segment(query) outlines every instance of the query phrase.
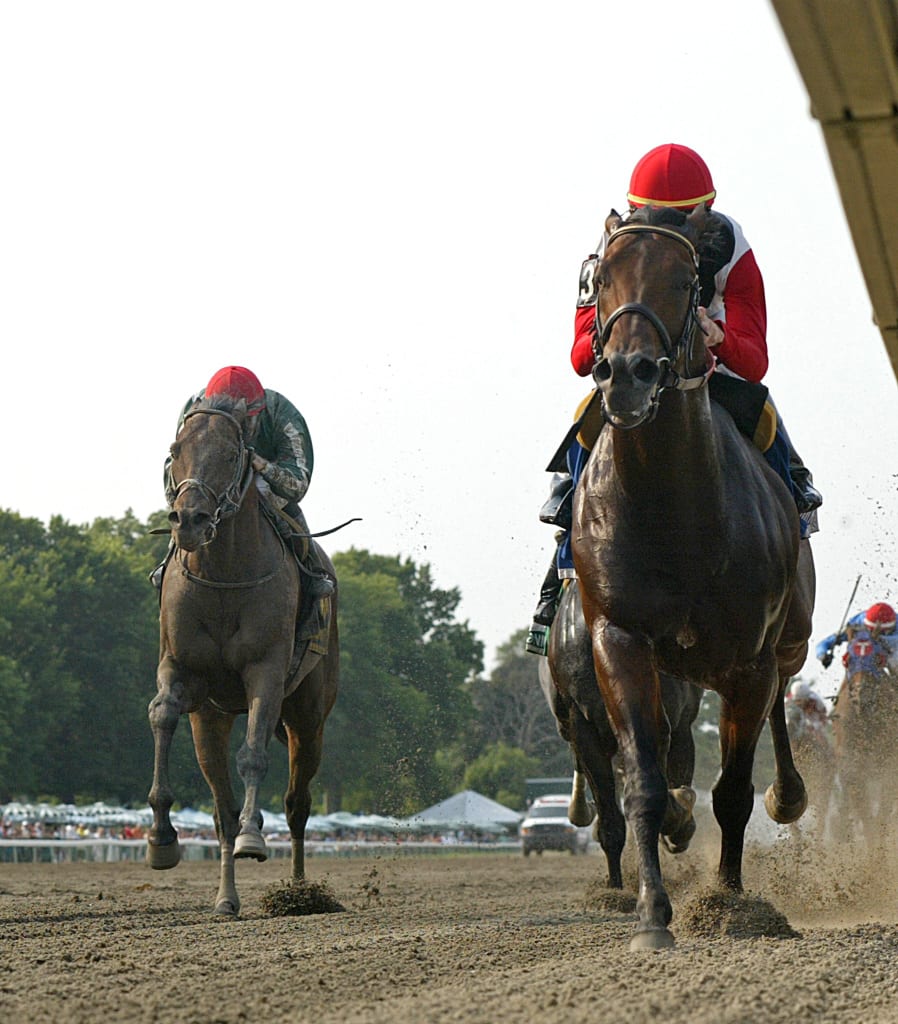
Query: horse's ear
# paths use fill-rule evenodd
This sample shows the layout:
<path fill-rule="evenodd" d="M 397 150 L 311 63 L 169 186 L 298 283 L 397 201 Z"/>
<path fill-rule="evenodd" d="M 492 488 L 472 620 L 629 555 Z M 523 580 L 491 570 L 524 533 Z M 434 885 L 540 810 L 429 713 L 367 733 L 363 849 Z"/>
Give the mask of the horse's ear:
<path fill-rule="evenodd" d="M 692 227 L 695 232 L 696 236 L 700 236 L 707 224 L 710 215 L 706 203 L 701 203 L 692 210 L 687 216 L 687 223 Z"/>
<path fill-rule="evenodd" d="M 231 413 L 240 425 L 245 442 L 248 442 L 252 434 L 253 419 L 248 415 L 248 402 L 243 398 L 239 398 L 231 409 Z"/>
<path fill-rule="evenodd" d="M 609 234 L 618 228 L 623 223 L 623 219 L 619 213 L 614 209 L 612 208 L 605 222 L 605 231 Z"/>

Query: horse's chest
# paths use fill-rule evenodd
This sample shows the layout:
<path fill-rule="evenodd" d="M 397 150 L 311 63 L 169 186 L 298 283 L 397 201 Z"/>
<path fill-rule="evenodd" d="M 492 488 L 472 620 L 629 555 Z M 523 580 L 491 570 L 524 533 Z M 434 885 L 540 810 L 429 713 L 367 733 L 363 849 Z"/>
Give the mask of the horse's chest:
<path fill-rule="evenodd" d="M 174 656 L 193 682 L 193 688 L 198 687 L 222 710 L 233 712 L 245 711 L 247 706 L 246 689 L 248 672 L 251 668 L 256 676 L 260 667 L 271 662 L 273 653 L 281 654 L 281 645 L 262 644 L 238 627 L 229 628 L 225 622 L 217 622 L 193 635 L 189 642 L 174 644 Z M 271 672 L 283 680 L 282 654 Z"/>

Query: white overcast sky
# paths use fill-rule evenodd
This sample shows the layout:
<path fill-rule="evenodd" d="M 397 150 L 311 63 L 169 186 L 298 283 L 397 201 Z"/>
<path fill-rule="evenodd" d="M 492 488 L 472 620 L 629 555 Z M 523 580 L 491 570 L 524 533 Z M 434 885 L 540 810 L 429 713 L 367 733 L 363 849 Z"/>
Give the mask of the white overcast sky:
<path fill-rule="evenodd" d="M 0 314 L 8 431 L 0 506 L 46 522 L 54 514 L 78 524 L 132 510 L 141 520 L 164 505 L 160 471 L 182 402 L 223 364 L 245 364 L 296 403 L 310 421 L 317 465 L 305 509 L 314 530 L 360 515 L 364 520 L 328 541 L 331 552 L 355 546 L 431 564 L 438 585 L 461 588 L 461 612 L 487 646 L 487 668 L 498 645 L 528 622 L 552 547 L 552 530 L 536 520 L 549 480 L 543 469 L 587 388 L 568 362 L 579 267 L 612 204 L 622 210 L 632 163 L 655 144 L 675 140 L 698 148 L 712 169 L 722 210 L 743 224 L 767 284 L 771 367 L 766 381 L 826 500 L 814 546 L 820 583 L 813 641 L 836 629 L 855 578 L 863 573 L 856 606 L 898 597 L 895 573 L 898 409 L 895 384 L 877 331 L 821 136 L 772 8 L 765 2 L 567 0 L 531 5 L 495 0 L 311 3 L 49 2 L 0 6 L 0 181 Z M 820 678 L 824 693 L 836 689 L 838 665 Z"/>

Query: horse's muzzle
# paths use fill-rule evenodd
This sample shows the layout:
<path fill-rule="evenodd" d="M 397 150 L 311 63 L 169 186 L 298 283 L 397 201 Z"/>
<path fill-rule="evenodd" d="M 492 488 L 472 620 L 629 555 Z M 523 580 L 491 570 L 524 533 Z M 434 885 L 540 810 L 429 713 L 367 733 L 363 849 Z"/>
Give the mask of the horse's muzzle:
<path fill-rule="evenodd" d="M 617 353 L 599 360 L 594 371 L 595 381 L 602 394 L 605 418 L 613 426 L 624 428 L 635 426 L 642 422 L 651 412 L 661 375 L 659 363 L 640 353 L 625 354 Z"/>
<path fill-rule="evenodd" d="M 189 509 L 174 509 L 167 516 L 172 529 L 172 536 L 177 546 L 184 551 L 191 552 L 209 543 L 214 539 L 216 531 L 216 524 L 213 517 L 208 511 Z"/>

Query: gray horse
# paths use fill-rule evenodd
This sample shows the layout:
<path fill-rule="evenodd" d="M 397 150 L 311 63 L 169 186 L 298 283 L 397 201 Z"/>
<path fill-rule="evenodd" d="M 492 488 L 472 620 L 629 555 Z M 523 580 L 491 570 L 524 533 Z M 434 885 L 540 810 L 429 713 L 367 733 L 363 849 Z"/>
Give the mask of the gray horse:
<path fill-rule="evenodd" d="M 339 659 L 335 593 L 304 611 L 315 628 L 296 631 L 303 603 L 303 576 L 290 547 L 265 511 L 262 497 L 254 482 L 250 451 L 244 437 L 246 402 L 218 395 L 189 410 L 171 452 L 170 524 L 176 550 L 163 580 L 160 615 L 160 648 L 156 695 L 148 709 L 155 745 L 154 779 L 148 799 L 155 816 L 148 837 L 148 863 L 155 869 L 173 868 L 180 860 L 179 840 L 168 815 L 173 801 L 168 768 L 171 740 L 181 714 L 189 714 L 198 763 L 212 791 L 222 867 L 214 912 L 234 916 L 240 911 L 234 876 L 234 858 L 267 859 L 258 792 L 268 768 L 268 744 L 275 733 L 288 745 L 290 768 L 284 806 L 292 841 L 292 881 L 304 878 L 304 831 L 311 807 L 310 784 L 321 762 L 324 723 L 336 700 Z M 228 762 L 229 740 L 236 715 L 247 714 L 246 738 L 236 757 L 245 795 L 242 808 L 235 802 Z"/>

